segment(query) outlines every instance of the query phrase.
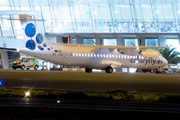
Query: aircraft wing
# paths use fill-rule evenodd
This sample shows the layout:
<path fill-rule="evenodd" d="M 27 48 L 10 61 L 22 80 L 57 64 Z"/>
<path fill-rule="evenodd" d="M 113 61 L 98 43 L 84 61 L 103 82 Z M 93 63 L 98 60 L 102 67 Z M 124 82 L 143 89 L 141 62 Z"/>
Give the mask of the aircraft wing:
<path fill-rule="evenodd" d="M 97 45 L 90 45 L 74 44 L 62 44 L 62 43 L 60 44 L 68 47 L 89 47 L 94 48 L 90 51 L 93 52 L 98 52 L 102 53 L 108 50 L 109 52 L 114 53 L 112 52 L 117 52 L 118 49 L 119 52 L 123 52 L 124 54 L 131 55 L 137 55 L 139 52 L 139 50 L 147 51 L 145 50 L 150 49 L 154 49 L 165 48 L 169 48 L 166 46 L 113 46 Z"/>
<path fill-rule="evenodd" d="M 107 48 L 111 49 L 109 48 L 114 49 L 138 49 L 136 48 L 143 49 L 153 49 L 151 48 L 155 49 L 164 48 L 169 48 L 166 46 L 112 46 L 98 45 L 90 45 L 76 44 L 67 44 L 59 43 L 61 44 L 68 47 L 91 47 L 95 49 L 103 48 Z"/>

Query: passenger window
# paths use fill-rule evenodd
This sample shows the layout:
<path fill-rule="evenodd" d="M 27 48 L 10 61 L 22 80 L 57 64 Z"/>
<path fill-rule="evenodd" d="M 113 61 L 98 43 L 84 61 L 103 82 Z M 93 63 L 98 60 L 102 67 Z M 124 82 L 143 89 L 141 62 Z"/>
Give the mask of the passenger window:
<path fill-rule="evenodd" d="M 84 54 L 82 52 L 82 57 L 84 57 Z"/>
<path fill-rule="evenodd" d="M 111 55 L 108 56 L 111 58 Z"/>
<path fill-rule="evenodd" d="M 93 54 L 91 54 L 91 57 L 93 57 Z"/>
<path fill-rule="evenodd" d="M 99 57 L 99 54 L 97 54 L 97 57 Z"/>
<path fill-rule="evenodd" d="M 121 58 L 119 54 L 118 56 L 120 58 Z"/>
<path fill-rule="evenodd" d="M 31 62 L 34 62 L 35 60 L 35 58 L 31 58 Z"/>
<path fill-rule="evenodd" d="M 96 57 L 96 54 L 94 54 L 94 57 Z"/>
<path fill-rule="evenodd" d="M 100 54 L 100 57 L 102 57 L 102 54 Z"/>
<path fill-rule="evenodd" d="M 127 58 L 129 58 L 129 55 L 127 55 Z"/>
<path fill-rule="evenodd" d="M 76 53 L 76 57 L 78 57 L 78 53 Z"/>
<path fill-rule="evenodd" d="M 143 55 L 141 58 L 144 59 Z"/>
<path fill-rule="evenodd" d="M 114 55 L 111 56 L 114 58 Z"/>
<path fill-rule="evenodd" d="M 126 55 L 124 55 L 124 58 L 126 58 Z"/>
<path fill-rule="evenodd" d="M 139 56 L 139 59 L 141 59 L 141 56 Z"/>
<path fill-rule="evenodd" d="M 123 58 L 123 55 L 121 55 L 121 58 Z"/>
<path fill-rule="evenodd" d="M 132 58 L 132 55 L 130 55 L 130 58 Z"/>
<path fill-rule="evenodd" d="M 108 59 L 108 54 L 106 56 Z"/>
<path fill-rule="evenodd" d="M 90 54 L 88 54 L 88 57 L 90 57 Z"/>
<path fill-rule="evenodd" d="M 28 58 L 24 61 L 27 62 L 31 61 L 30 60 L 30 58 Z"/>
<path fill-rule="evenodd" d="M 105 54 L 103 54 L 103 57 L 105 57 Z"/>
<path fill-rule="evenodd" d="M 117 58 L 117 55 L 114 56 Z"/>
<path fill-rule="evenodd" d="M 79 57 L 81 57 L 81 54 L 79 52 Z"/>
<path fill-rule="evenodd" d="M 85 57 L 87 57 L 87 54 L 85 54 Z"/>
<path fill-rule="evenodd" d="M 75 56 L 75 53 L 73 53 L 73 56 Z"/>

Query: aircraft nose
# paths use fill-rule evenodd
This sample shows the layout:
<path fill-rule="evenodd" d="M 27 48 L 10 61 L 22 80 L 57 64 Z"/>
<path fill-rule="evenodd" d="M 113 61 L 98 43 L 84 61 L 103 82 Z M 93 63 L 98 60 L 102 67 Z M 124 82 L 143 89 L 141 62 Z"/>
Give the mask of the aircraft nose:
<path fill-rule="evenodd" d="M 164 57 L 163 64 L 164 66 L 168 66 L 168 62 Z"/>

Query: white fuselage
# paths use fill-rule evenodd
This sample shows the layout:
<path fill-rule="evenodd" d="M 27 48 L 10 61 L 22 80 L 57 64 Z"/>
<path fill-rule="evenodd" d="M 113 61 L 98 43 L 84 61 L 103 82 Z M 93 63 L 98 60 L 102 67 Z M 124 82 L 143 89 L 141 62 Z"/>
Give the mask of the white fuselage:
<path fill-rule="evenodd" d="M 51 62 L 55 64 L 73 66 L 82 66 L 88 68 L 101 69 L 105 69 L 108 65 L 113 63 L 115 69 L 116 68 L 121 68 L 119 67 L 128 68 L 148 69 L 156 69 L 159 67 L 166 67 L 168 63 L 167 64 L 167 60 L 160 56 L 158 51 L 152 50 L 147 50 L 144 52 L 142 52 L 142 56 L 140 55 L 138 59 L 137 56 L 122 54 L 116 50 L 109 52 L 111 51 L 107 48 L 103 48 L 99 50 L 95 51 L 92 50 L 94 50 L 93 46 L 91 47 L 85 47 L 71 46 L 73 47 L 68 46 L 68 47 L 62 44 L 54 43 L 52 49 L 53 50 L 47 50 L 41 51 L 36 48 L 34 51 L 26 49 L 28 48 L 20 49 L 19 53 L 20 52 L 42 59 Z"/>

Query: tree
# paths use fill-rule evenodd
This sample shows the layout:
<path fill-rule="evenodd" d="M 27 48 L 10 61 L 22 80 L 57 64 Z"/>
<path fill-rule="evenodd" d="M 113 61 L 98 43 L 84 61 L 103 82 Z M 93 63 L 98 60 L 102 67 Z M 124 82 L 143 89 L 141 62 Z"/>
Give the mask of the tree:
<path fill-rule="evenodd" d="M 168 61 L 168 64 L 175 64 L 180 63 L 180 57 L 177 55 L 180 55 L 180 53 L 174 50 L 177 48 L 169 48 L 171 47 L 168 48 L 160 49 L 160 52 L 164 58 Z"/>

